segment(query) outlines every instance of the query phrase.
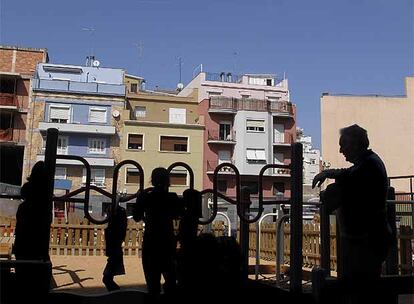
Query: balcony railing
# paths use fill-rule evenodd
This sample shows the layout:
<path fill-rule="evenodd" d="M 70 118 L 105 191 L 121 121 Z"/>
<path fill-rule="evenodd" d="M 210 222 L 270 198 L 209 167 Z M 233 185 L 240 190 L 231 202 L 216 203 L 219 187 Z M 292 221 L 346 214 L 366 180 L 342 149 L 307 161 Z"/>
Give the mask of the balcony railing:
<path fill-rule="evenodd" d="M 9 128 L 5 129 L 1 129 L 0 132 L 0 142 L 9 142 L 13 140 L 13 130 L 12 128 Z"/>
<path fill-rule="evenodd" d="M 260 111 L 266 111 L 274 113 L 279 113 L 288 116 L 293 114 L 293 108 L 291 104 L 285 101 L 271 101 L 259 99 L 247 98 L 236 98 L 220 96 L 211 96 L 209 104 L 209 109 L 218 110 L 223 110 L 223 112 L 227 112 L 231 111 L 235 112 L 239 110 Z"/>
<path fill-rule="evenodd" d="M 208 73 L 207 71 L 205 80 L 208 81 L 226 82 L 231 83 L 241 83 L 242 81 L 242 76 L 230 73 Z"/>
<path fill-rule="evenodd" d="M 232 131 L 228 134 L 220 134 L 219 130 L 208 130 L 208 141 L 214 141 L 233 144 L 235 143 L 235 131 Z"/>
<path fill-rule="evenodd" d="M 292 143 L 293 143 L 293 139 L 292 135 L 288 134 L 275 134 L 273 137 L 273 144 L 277 145 L 279 144 L 284 145 L 288 145 Z"/>
<path fill-rule="evenodd" d="M 230 163 L 234 164 L 234 161 L 232 160 L 210 160 L 208 161 L 207 162 L 207 172 L 211 173 L 215 170 L 217 166 L 223 163 Z M 223 173 L 233 173 L 233 170 L 230 168 L 228 167 L 224 167 L 218 172 Z"/>
<path fill-rule="evenodd" d="M 0 93 L 0 106 L 15 107 L 19 106 L 18 105 L 17 99 L 15 94 L 7 93 Z"/>
<path fill-rule="evenodd" d="M 36 90 L 59 91 L 71 92 L 80 93 L 91 94 L 114 95 L 122 96 L 125 95 L 125 86 L 116 84 L 108 84 L 92 82 L 79 82 L 68 80 L 58 80 L 40 79 L 36 78 L 33 82 L 33 89 Z"/>

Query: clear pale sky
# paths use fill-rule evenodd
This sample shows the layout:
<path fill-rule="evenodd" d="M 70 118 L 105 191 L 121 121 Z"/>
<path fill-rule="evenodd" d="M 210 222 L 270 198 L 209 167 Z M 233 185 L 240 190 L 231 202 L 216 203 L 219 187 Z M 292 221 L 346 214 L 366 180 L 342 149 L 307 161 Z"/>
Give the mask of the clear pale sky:
<path fill-rule="evenodd" d="M 48 48 L 51 63 L 83 64 L 91 49 L 104 67 L 118 67 L 147 78 L 148 87 L 175 88 L 179 80 L 178 57 L 183 58 L 182 77 L 184 84 L 188 83 L 196 66 L 203 62 L 205 71 L 213 72 L 230 71 L 238 73 L 274 73 L 280 76 L 285 72 L 289 82 L 292 100 L 297 106 L 298 111 L 297 124 L 312 136 L 316 146 L 320 146 L 320 97 L 322 92 L 336 93 L 401 95 L 405 94 L 403 78 L 414 73 L 414 9 L 412 0 L 256 0 L 252 1 L 240 0 L 158 0 L 78 1 L 42 0 L 34 1 L 0 0 L 0 44 Z M 94 35 L 81 28 L 95 28 Z"/>

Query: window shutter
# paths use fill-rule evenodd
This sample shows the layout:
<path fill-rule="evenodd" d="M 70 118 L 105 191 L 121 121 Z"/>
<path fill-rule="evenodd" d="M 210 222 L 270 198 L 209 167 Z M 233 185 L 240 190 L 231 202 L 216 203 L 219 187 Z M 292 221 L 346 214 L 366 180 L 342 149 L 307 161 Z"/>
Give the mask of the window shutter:
<path fill-rule="evenodd" d="M 169 122 L 172 123 L 185 124 L 186 122 L 186 109 L 178 108 L 170 108 L 169 111 Z"/>
<path fill-rule="evenodd" d="M 259 160 L 266 160 L 265 150 L 256 150 L 256 159 Z"/>
<path fill-rule="evenodd" d="M 89 121 L 92 122 L 105 123 L 106 121 L 106 109 L 96 108 L 91 108 L 90 110 L 89 117 Z"/>
<path fill-rule="evenodd" d="M 52 107 L 51 105 L 50 110 L 50 119 L 69 119 L 70 108 L 68 107 Z"/>
<path fill-rule="evenodd" d="M 250 160 L 256 160 L 256 157 L 255 150 L 251 149 L 247 149 L 247 159 Z"/>

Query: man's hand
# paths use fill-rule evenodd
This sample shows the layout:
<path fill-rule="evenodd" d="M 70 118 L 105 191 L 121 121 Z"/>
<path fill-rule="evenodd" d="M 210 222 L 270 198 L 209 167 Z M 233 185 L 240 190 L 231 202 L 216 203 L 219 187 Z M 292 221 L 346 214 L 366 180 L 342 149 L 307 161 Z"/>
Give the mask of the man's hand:
<path fill-rule="evenodd" d="M 330 172 L 327 170 L 321 172 L 314 177 L 312 184 L 312 190 L 316 186 L 320 187 L 321 185 L 325 180 L 325 179 L 330 177 Z"/>

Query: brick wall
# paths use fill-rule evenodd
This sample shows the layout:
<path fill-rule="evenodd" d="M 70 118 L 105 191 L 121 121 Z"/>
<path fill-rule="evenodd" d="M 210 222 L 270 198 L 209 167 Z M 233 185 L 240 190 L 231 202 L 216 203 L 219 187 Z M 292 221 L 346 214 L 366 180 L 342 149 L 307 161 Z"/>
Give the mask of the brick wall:
<path fill-rule="evenodd" d="M 37 63 L 45 61 L 45 51 L 39 50 L 20 49 L 16 49 L 0 48 L 0 70 L 5 72 L 9 72 L 18 73 L 26 75 L 32 75 L 35 71 Z"/>

